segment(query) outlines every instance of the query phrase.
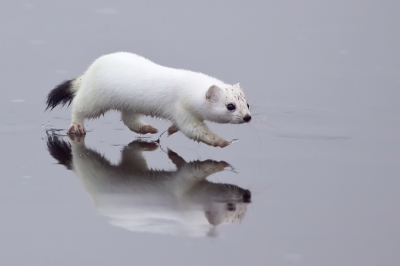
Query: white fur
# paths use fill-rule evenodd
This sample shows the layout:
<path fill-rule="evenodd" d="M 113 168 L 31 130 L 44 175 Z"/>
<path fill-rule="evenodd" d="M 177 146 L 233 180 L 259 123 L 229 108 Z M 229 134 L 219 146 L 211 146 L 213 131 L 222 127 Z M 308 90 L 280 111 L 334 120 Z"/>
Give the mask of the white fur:
<path fill-rule="evenodd" d="M 68 133 L 75 134 L 85 134 L 83 123 L 86 118 L 95 118 L 110 110 L 117 110 L 122 112 L 122 120 L 131 130 L 140 134 L 157 133 L 157 129 L 141 120 L 142 115 L 163 118 L 172 121 L 172 125 L 169 129 L 169 135 L 179 130 L 188 137 L 194 140 L 201 141 L 209 145 L 224 147 L 230 144 L 227 141 L 210 131 L 204 122 L 206 120 L 218 123 L 244 123 L 243 117 L 251 115 L 247 107 L 247 103 L 243 92 L 239 84 L 229 85 L 219 80 L 200 73 L 184 70 L 170 68 L 158 65 L 149 60 L 134 54 L 122 52 L 103 56 L 97 59 L 82 76 L 73 81 L 73 90 L 76 94 L 72 104 L 72 122 Z M 235 104 L 236 110 L 230 111 L 226 108 L 229 103 Z"/>
<path fill-rule="evenodd" d="M 146 143 L 135 141 L 123 149 L 121 161 L 118 165 L 113 165 L 105 158 L 98 153 L 86 147 L 81 139 L 79 142 L 72 142 L 72 168 L 83 184 L 95 205 L 101 214 L 110 218 L 110 224 L 137 232 L 147 232 L 198 237 L 213 234 L 216 226 L 222 224 L 240 222 L 244 217 L 248 200 L 244 203 L 243 194 L 251 195 L 249 191 L 233 185 L 212 183 L 206 180 L 206 177 L 214 173 L 221 171 L 229 165 L 225 162 L 219 162 L 208 160 L 204 161 L 186 162 L 176 153 L 169 151 L 168 156 L 177 167 L 177 170 L 161 170 L 149 169 L 145 159 L 142 154 L 143 150 L 152 151 L 159 147 L 154 143 Z M 228 204 L 235 207 L 232 211 L 227 208 Z"/>

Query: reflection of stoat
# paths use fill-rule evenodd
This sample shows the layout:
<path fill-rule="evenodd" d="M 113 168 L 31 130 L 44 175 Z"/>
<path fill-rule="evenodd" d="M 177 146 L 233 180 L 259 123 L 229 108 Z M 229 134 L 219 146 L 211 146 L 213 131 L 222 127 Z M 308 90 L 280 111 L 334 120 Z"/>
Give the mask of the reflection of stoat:
<path fill-rule="evenodd" d="M 168 156 L 177 167 L 175 171 L 149 169 L 141 151 L 152 151 L 158 148 L 157 144 L 135 141 L 131 143 L 123 149 L 121 161 L 118 165 L 113 165 L 104 157 L 97 152 L 86 147 L 83 140 L 77 141 L 72 141 L 72 145 L 55 137 L 48 137 L 48 148 L 52 156 L 62 164 L 76 173 L 101 214 L 110 217 L 111 224 L 133 231 L 192 236 L 203 236 L 213 234 L 214 226 L 221 224 L 240 222 L 244 217 L 247 205 L 251 200 L 251 192 L 232 184 L 213 183 L 206 180 L 209 175 L 221 171 L 229 165 L 225 162 L 212 160 L 187 162 L 174 152 L 168 150 Z"/>
<path fill-rule="evenodd" d="M 226 140 L 212 132 L 205 124 L 204 120 L 220 123 L 227 123 L 238 124 L 251 121 L 251 116 L 243 91 L 239 84 L 229 85 L 219 80 L 200 73 L 185 70 L 169 68 L 156 64 L 149 60 L 134 54 L 121 52 L 103 56 L 97 59 L 82 76 L 65 82 L 59 85 L 48 94 L 47 107 L 52 109 L 59 104 L 72 103 L 72 119 L 69 134 L 85 135 L 84 120 L 90 118 L 95 118 L 110 110 L 121 110 L 123 123 L 131 130 L 139 134 L 154 133 L 158 132 L 157 128 L 142 121 L 141 116 L 150 116 L 163 118 L 169 120 L 173 123 L 167 132 L 171 134 L 180 131 L 191 139 L 213 146 L 225 147 L 230 144 Z"/>

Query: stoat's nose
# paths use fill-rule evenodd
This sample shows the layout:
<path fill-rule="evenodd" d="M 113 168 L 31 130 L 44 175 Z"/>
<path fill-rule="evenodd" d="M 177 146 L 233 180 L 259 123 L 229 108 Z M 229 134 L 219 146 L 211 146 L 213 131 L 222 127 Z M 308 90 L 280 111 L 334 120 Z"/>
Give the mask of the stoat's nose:
<path fill-rule="evenodd" d="M 243 119 L 245 122 L 249 122 L 251 120 L 251 116 L 250 115 L 246 115 Z"/>

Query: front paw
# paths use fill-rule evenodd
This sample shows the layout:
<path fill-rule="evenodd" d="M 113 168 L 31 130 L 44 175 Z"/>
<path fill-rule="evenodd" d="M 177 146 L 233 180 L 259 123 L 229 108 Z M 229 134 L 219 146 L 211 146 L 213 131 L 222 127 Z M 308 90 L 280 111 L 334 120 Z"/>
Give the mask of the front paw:
<path fill-rule="evenodd" d="M 218 161 L 206 160 L 207 164 L 213 172 L 219 172 L 224 170 L 229 167 L 233 167 L 230 164 L 224 161 Z"/>
<path fill-rule="evenodd" d="M 221 138 L 222 139 L 215 140 L 211 145 L 215 147 L 219 147 L 223 148 L 229 145 L 231 143 L 227 141 Z"/>
<path fill-rule="evenodd" d="M 178 167 L 176 168 L 179 168 L 186 164 L 186 161 L 176 153 L 171 150 L 168 149 L 168 156 L 171 161 Z"/>
<path fill-rule="evenodd" d="M 202 170 L 207 176 L 212 174 L 215 173 L 220 172 L 224 170 L 229 167 L 233 167 L 231 165 L 224 161 L 220 161 L 206 160 L 207 161 L 197 162 L 199 161 L 191 163 L 193 164 L 198 168 Z"/>
<path fill-rule="evenodd" d="M 168 128 L 168 136 L 170 136 L 175 133 L 179 131 L 178 127 L 174 124 L 172 125 Z"/>

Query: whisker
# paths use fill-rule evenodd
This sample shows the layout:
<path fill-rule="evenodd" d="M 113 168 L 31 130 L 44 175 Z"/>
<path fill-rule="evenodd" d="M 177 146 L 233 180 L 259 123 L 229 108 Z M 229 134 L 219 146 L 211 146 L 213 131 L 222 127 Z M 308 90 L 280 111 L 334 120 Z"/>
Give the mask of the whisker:
<path fill-rule="evenodd" d="M 270 127 L 275 128 L 273 129 L 278 129 L 276 127 L 272 125 L 265 121 L 261 118 L 256 115 L 255 118 L 255 120 L 259 121 Z"/>
<path fill-rule="evenodd" d="M 230 191 L 226 184 L 224 182 L 222 185 L 222 188 L 226 191 L 230 192 Z"/>
<path fill-rule="evenodd" d="M 253 101 L 251 106 L 254 106 L 255 102 L 256 104 L 257 99 L 257 98 L 253 100 L 255 101 Z"/>
<path fill-rule="evenodd" d="M 230 184 L 225 184 L 225 186 L 230 193 L 234 194 L 234 193 Z"/>
<path fill-rule="evenodd" d="M 259 151 L 261 149 L 261 145 L 262 141 L 261 143 L 261 138 L 258 132 L 254 126 L 255 125 L 249 124 L 249 127 L 253 128 L 254 130 L 251 131 L 253 132 L 254 131 L 257 135 L 259 142 L 260 146 L 259 144 Z"/>
<path fill-rule="evenodd" d="M 252 113 L 252 115 L 266 114 L 268 112 L 259 112 L 257 113 Z"/>

